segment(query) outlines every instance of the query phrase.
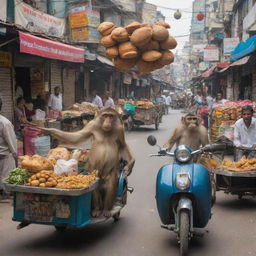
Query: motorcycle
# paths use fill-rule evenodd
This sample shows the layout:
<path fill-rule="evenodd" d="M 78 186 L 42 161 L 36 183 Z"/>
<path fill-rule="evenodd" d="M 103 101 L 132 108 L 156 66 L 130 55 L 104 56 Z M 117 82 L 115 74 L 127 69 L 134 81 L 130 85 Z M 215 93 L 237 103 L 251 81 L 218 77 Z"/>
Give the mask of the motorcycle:
<path fill-rule="evenodd" d="M 194 151 L 185 145 L 178 146 L 174 153 L 163 150 L 158 146 L 161 150 L 156 154 L 151 154 L 151 156 L 169 156 L 175 158 L 175 163 L 161 167 L 157 175 L 156 188 L 156 200 L 158 212 L 162 223 L 161 227 L 176 233 L 180 247 L 180 256 L 187 255 L 188 251 L 189 241 L 194 236 L 203 236 L 203 233 L 194 229 L 199 228 L 204 228 L 207 224 L 211 217 L 212 199 L 212 184 L 216 183 L 211 181 L 211 176 L 206 168 L 203 166 L 192 162 L 193 158 L 202 153 L 211 151 L 224 149 L 225 145 L 213 144 L 215 145 L 207 145 L 204 147 Z M 155 137 L 151 135 L 147 139 L 148 143 L 152 146 L 158 145 Z"/>

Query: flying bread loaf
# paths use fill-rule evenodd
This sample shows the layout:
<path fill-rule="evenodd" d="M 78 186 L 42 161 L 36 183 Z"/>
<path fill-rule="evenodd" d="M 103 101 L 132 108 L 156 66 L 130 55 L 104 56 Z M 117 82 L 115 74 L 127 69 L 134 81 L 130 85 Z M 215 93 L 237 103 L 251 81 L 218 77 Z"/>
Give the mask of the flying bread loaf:
<path fill-rule="evenodd" d="M 170 64 L 174 61 L 174 55 L 171 50 L 177 47 L 177 42 L 174 37 L 170 36 L 168 30 L 171 26 L 169 24 L 163 21 L 156 22 L 155 24 L 142 24 L 136 21 L 135 21 L 125 27 L 117 27 L 111 22 L 104 22 L 99 25 L 98 30 L 102 36 L 100 43 L 106 48 L 106 55 L 114 64 L 116 68 L 123 70 L 129 70 L 136 66 L 141 74 L 146 74 Z"/>

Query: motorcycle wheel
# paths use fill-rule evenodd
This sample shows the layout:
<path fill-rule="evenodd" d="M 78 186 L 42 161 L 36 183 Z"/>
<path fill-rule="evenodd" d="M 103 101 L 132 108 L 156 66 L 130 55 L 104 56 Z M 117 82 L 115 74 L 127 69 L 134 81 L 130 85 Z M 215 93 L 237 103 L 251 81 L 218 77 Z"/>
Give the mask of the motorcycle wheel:
<path fill-rule="evenodd" d="M 188 253 L 189 234 L 189 214 L 187 210 L 181 210 L 180 213 L 180 224 L 179 228 L 180 248 L 180 256 L 186 256 Z"/>

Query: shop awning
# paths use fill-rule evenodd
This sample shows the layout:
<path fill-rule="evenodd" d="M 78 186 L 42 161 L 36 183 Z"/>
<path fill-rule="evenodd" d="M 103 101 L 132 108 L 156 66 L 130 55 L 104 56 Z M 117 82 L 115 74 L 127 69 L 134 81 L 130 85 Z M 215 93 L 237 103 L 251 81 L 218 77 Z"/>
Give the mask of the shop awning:
<path fill-rule="evenodd" d="M 228 70 L 230 67 L 243 65 L 247 63 L 249 60 L 250 56 L 245 56 L 247 57 L 243 57 L 243 58 L 236 61 L 231 64 L 227 67 L 219 71 L 219 73 L 222 73 Z"/>
<path fill-rule="evenodd" d="M 235 49 L 231 54 L 230 59 L 231 61 L 235 61 L 242 58 L 247 55 L 255 51 L 256 51 L 256 35 L 254 35 L 246 40 L 245 42 L 241 42 L 237 45 Z"/>
<path fill-rule="evenodd" d="M 214 72 L 214 71 L 217 66 L 215 65 L 209 69 L 203 73 L 202 72 L 201 77 L 206 78 L 210 77 Z"/>
<path fill-rule="evenodd" d="M 228 67 L 230 64 L 230 62 L 221 62 L 217 63 L 217 68 L 223 69 L 224 68 Z"/>
<path fill-rule="evenodd" d="M 21 32 L 19 32 L 20 44 L 20 52 L 27 53 L 39 56 L 48 58 L 72 62 L 84 63 L 84 49 L 83 49 L 69 45 L 38 37 L 33 35 Z"/>

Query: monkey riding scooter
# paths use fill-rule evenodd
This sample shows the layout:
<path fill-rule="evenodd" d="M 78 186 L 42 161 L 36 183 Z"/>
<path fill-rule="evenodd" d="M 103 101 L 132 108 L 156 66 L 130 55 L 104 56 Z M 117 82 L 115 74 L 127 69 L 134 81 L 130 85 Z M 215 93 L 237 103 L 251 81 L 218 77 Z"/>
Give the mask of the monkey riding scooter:
<path fill-rule="evenodd" d="M 203 166 L 198 164 L 192 163 L 193 158 L 204 152 L 224 149 L 225 145 L 208 145 L 198 150 L 193 151 L 185 145 L 178 146 L 174 153 L 164 150 L 160 150 L 157 154 L 153 154 L 150 156 L 169 156 L 175 158 L 175 162 L 161 167 L 157 175 L 156 188 L 156 200 L 158 212 L 162 222 L 161 227 L 176 233 L 180 247 L 180 256 L 187 255 L 188 251 L 189 240 L 196 235 L 203 236 L 203 232 L 200 232 L 194 228 L 204 228 L 211 217 L 212 197 L 211 189 L 212 189 L 211 177 L 207 169 Z M 156 145 L 158 140 L 152 135 L 147 138 L 148 143 L 152 146 Z"/>

